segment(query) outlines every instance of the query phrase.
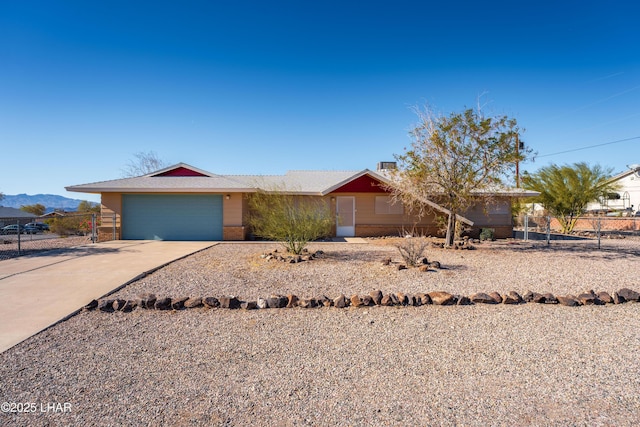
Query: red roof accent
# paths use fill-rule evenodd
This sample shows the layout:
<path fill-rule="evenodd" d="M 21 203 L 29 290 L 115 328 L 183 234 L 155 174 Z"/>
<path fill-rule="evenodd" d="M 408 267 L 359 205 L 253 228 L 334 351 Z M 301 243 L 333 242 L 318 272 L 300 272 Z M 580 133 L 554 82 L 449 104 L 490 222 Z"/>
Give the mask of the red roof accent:
<path fill-rule="evenodd" d="M 380 192 L 388 193 L 389 191 L 384 188 L 383 184 L 379 181 L 373 178 L 368 175 L 364 175 L 351 181 L 331 192 L 334 193 L 382 193 Z"/>
<path fill-rule="evenodd" d="M 177 177 L 198 176 L 205 177 L 208 175 L 183 167 L 179 167 L 174 169 L 164 172 L 160 174 L 154 175 L 154 177 L 165 176 Z"/>

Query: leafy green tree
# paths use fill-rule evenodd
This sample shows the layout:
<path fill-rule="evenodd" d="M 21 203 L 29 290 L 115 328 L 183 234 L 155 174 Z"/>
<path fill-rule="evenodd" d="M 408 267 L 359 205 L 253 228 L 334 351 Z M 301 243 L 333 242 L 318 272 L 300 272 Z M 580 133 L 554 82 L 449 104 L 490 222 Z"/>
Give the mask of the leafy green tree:
<path fill-rule="evenodd" d="M 247 220 L 252 232 L 257 236 L 270 240 L 279 241 L 290 253 L 300 254 L 309 242 L 330 234 L 333 218 L 328 204 L 325 200 L 306 197 L 297 197 L 282 191 L 260 191 L 248 195 L 249 214 Z"/>
<path fill-rule="evenodd" d="M 395 156 L 399 166 L 392 176 L 390 188 L 395 199 L 400 201 L 412 211 L 421 216 L 433 209 L 432 200 L 448 210 L 446 233 L 446 245 L 451 246 L 454 240 L 457 220 L 472 205 L 481 201 L 488 203 L 491 192 L 505 186 L 507 182 L 512 180 L 516 163 L 525 160 L 530 150 L 519 147 L 517 137 L 519 130 L 516 120 L 505 116 L 487 117 L 478 109 L 468 109 L 460 113 L 452 113 L 448 116 L 436 116 L 431 109 L 415 110 L 419 119 L 418 123 L 410 133 L 413 139 L 411 147 L 404 154 Z"/>
<path fill-rule="evenodd" d="M 554 164 L 539 169 L 535 174 L 523 174 L 522 184 L 524 188 L 540 192 L 539 196 L 534 201 L 544 206 L 553 216 L 557 218 L 562 228 L 562 233 L 570 233 L 589 202 L 596 201 L 601 197 L 618 190 L 618 185 L 609 181 L 611 170 L 606 170 L 598 165 L 591 167 L 582 161 L 573 165 L 558 166 Z"/>
<path fill-rule="evenodd" d="M 76 210 L 79 213 L 100 213 L 100 205 L 89 202 L 85 200 L 84 200 L 79 203 L 79 204 Z"/>
<path fill-rule="evenodd" d="M 41 216 L 45 214 L 46 208 L 44 205 L 37 203 L 39 204 L 29 205 L 21 205 L 20 210 L 39 216 Z"/>

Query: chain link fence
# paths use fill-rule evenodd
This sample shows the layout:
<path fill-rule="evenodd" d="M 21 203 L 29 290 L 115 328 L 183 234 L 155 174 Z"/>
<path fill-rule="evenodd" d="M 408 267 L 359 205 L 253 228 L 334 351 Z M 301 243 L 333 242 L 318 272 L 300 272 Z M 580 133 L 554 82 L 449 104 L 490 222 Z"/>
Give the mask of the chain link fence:
<path fill-rule="evenodd" d="M 525 241 L 532 240 L 546 240 L 548 244 L 550 240 L 569 240 L 589 238 L 593 238 L 597 239 L 599 249 L 601 244 L 601 238 L 615 238 L 627 235 L 640 235 L 640 218 L 632 217 L 622 217 L 588 216 L 577 218 L 572 234 L 559 234 L 562 228 L 557 218 L 549 216 L 539 216 L 523 215 L 518 219 L 514 233 L 514 237 L 521 239 Z"/>
<path fill-rule="evenodd" d="M 104 229 L 101 224 L 101 216 L 94 213 L 76 214 L 65 213 L 50 217 L 26 218 L 0 218 L 0 260 L 38 253 L 44 251 L 65 248 L 115 239 L 116 232 L 97 232 Z"/>

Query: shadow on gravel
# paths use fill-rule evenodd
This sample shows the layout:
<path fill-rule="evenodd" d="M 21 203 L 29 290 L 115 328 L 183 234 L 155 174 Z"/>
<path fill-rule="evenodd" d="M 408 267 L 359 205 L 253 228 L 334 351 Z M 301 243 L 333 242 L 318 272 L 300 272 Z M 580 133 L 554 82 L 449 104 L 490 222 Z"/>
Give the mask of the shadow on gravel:
<path fill-rule="evenodd" d="M 550 252 L 557 253 L 559 257 L 563 254 L 575 256 L 586 259 L 596 259 L 600 260 L 633 258 L 640 257 L 640 239 L 637 245 L 627 246 L 622 246 L 607 244 L 612 241 L 608 239 L 602 239 L 600 249 L 596 239 L 584 239 L 572 241 L 567 240 L 561 241 L 551 241 L 549 245 L 544 242 L 535 242 L 513 241 L 506 243 L 492 244 L 490 247 L 482 248 L 483 250 L 513 252 L 517 251 L 536 252 Z"/>
<path fill-rule="evenodd" d="M 56 257 L 73 255 L 74 256 L 81 256 L 99 254 L 103 254 L 120 252 L 123 248 L 111 248 L 90 246 L 85 246 L 73 247 L 67 248 L 45 249 L 22 249 L 18 255 L 17 249 L 14 253 L 3 254 L 4 256 L 0 260 L 8 259 L 21 258 L 26 256 L 33 257 Z"/>

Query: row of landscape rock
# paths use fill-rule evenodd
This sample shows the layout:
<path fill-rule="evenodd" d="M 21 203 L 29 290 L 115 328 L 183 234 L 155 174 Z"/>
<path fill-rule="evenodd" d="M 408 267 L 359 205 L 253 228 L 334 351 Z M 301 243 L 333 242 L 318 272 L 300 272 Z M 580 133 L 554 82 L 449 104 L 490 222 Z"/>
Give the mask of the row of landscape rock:
<path fill-rule="evenodd" d="M 295 295 L 273 295 L 267 298 L 259 298 L 253 301 L 243 301 L 234 296 L 217 297 L 181 297 L 177 298 L 163 297 L 159 298 L 152 294 L 144 294 L 133 300 L 105 298 L 91 301 L 84 310 L 99 310 L 105 312 L 123 311 L 129 312 L 135 309 L 178 310 L 203 307 L 210 308 L 242 309 L 249 310 L 254 309 L 336 307 L 336 308 L 378 306 L 462 305 L 483 304 L 522 304 L 526 303 L 555 304 L 569 306 L 618 304 L 629 302 L 640 302 L 640 293 L 626 288 L 613 293 L 589 291 L 576 296 L 572 295 L 556 296 L 550 293 L 541 294 L 530 291 L 523 295 L 513 291 L 501 295 L 497 292 L 485 293 L 476 293 L 469 296 L 462 296 L 440 291 L 427 293 L 407 294 L 401 292 L 384 294 L 379 290 L 372 291 L 367 295 L 352 295 L 349 299 L 344 294 L 332 299 L 325 296 L 314 298 L 300 298 Z"/>

